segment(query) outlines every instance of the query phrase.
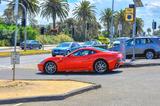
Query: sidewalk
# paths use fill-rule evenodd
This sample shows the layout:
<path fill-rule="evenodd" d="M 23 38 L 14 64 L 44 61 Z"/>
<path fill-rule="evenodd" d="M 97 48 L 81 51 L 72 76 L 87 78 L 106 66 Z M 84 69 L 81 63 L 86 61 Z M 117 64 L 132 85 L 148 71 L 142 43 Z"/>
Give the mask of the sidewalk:
<path fill-rule="evenodd" d="M 134 61 L 129 60 L 125 60 L 127 61 L 125 62 L 123 67 L 139 67 L 152 66 L 160 66 L 160 59 L 154 59 L 150 60 L 144 59 L 138 59 Z"/>

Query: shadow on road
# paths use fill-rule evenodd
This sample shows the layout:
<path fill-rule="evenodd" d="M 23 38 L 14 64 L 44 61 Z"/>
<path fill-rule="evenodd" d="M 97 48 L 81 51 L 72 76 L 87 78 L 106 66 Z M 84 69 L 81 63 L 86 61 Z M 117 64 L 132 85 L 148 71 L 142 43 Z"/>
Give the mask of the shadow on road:
<path fill-rule="evenodd" d="M 54 76 L 65 75 L 76 75 L 74 76 L 78 75 L 77 76 L 81 75 L 85 75 L 89 76 L 87 75 L 94 76 L 104 75 L 108 75 L 119 74 L 123 72 L 124 71 L 118 70 L 117 71 L 109 72 L 108 72 L 101 74 L 90 72 L 64 72 L 53 74 Z M 52 74 L 38 73 L 36 74 L 39 75 L 50 75 Z"/>

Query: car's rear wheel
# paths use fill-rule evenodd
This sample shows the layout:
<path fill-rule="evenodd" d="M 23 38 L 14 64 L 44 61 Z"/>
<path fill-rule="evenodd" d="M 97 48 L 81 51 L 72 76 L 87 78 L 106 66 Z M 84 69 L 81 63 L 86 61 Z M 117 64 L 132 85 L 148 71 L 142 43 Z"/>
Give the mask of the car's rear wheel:
<path fill-rule="evenodd" d="M 57 71 L 57 67 L 55 63 L 53 62 L 47 62 L 45 65 L 45 72 L 48 74 L 55 74 Z"/>
<path fill-rule="evenodd" d="M 38 49 L 41 49 L 42 47 L 43 46 L 39 46 Z"/>
<path fill-rule="evenodd" d="M 95 72 L 100 74 L 104 73 L 108 71 L 108 67 L 107 63 L 103 60 L 97 60 L 94 65 L 94 68 Z"/>
<path fill-rule="evenodd" d="M 155 58 L 155 54 L 154 51 L 150 50 L 149 50 L 145 52 L 145 58 L 148 59 L 154 59 Z"/>

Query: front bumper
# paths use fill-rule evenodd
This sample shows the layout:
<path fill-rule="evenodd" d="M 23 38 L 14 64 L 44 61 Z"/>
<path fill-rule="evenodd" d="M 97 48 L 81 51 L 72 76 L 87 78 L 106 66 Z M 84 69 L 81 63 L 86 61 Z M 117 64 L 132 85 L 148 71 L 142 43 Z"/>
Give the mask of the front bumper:
<path fill-rule="evenodd" d="M 38 66 L 38 70 L 42 72 L 44 72 L 44 66 L 45 65 L 41 64 L 36 65 Z"/>

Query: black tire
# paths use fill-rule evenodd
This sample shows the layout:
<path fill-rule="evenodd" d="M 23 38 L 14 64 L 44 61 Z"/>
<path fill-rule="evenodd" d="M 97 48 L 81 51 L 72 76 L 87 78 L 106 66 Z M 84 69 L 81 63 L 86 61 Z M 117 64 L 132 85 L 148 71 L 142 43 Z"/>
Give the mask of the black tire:
<path fill-rule="evenodd" d="M 53 53 L 52 52 L 52 56 L 55 57 L 57 55 Z"/>
<path fill-rule="evenodd" d="M 43 48 L 41 47 L 43 46 L 39 46 L 39 49 Z"/>
<path fill-rule="evenodd" d="M 67 55 L 71 52 L 69 50 L 68 50 L 65 55 Z"/>
<path fill-rule="evenodd" d="M 94 69 L 96 73 L 102 74 L 108 71 L 108 63 L 107 65 L 106 61 L 102 60 L 97 60 L 94 64 Z"/>
<path fill-rule="evenodd" d="M 145 53 L 145 58 L 148 59 L 154 59 L 155 57 L 155 52 L 152 50 L 147 50 Z"/>
<path fill-rule="evenodd" d="M 46 74 L 50 74 L 51 75 L 56 73 L 57 71 L 57 65 L 53 62 L 47 62 L 45 65 L 45 72 Z"/>

